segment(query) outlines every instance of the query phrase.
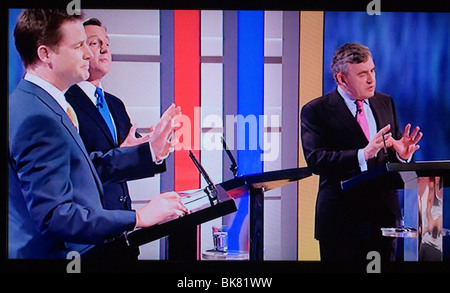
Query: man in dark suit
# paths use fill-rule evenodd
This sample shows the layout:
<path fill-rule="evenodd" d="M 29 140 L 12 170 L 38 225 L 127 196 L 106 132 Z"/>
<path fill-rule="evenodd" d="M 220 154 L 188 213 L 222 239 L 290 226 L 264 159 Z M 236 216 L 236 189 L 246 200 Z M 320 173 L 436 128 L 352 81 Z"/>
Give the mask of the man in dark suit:
<path fill-rule="evenodd" d="M 321 259 L 327 261 L 365 261 L 368 251 L 379 251 L 383 260 L 392 260 L 395 250 L 393 238 L 382 237 L 380 227 L 394 227 L 399 217 L 398 193 L 382 180 L 375 182 L 371 185 L 344 192 L 340 187 L 340 182 L 356 175 L 361 172 L 372 169 L 387 162 L 408 162 L 419 147 L 416 143 L 423 137 L 417 126 L 410 135 L 411 125 L 407 125 L 402 133 L 399 128 L 393 98 L 375 91 L 375 66 L 368 48 L 358 43 L 346 43 L 335 52 L 332 64 L 333 75 L 337 83 L 337 89 L 306 104 L 301 111 L 301 135 L 304 154 L 309 168 L 316 174 L 320 175 L 320 182 L 316 206 L 315 229 L 315 238 L 319 240 Z M 386 144 L 386 152 L 379 150 L 383 149 Z"/>
<path fill-rule="evenodd" d="M 69 16 L 65 10 L 35 9 L 23 10 L 18 18 L 14 34 L 16 47 L 22 59 L 27 73 L 9 99 L 9 147 L 8 254 L 9 258 L 65 258 L 68 252 L 75 250 L 82 254 L 96 247 L 101 247 L 105 240 L 136 228 L 154 225 L 181 216 L 187 212 L 178 195 L 174 192 L 158 195 L 148 204 L 136 211 L 130 210 L 105 210 L 102 205 L 104 195 L 101 182 L 80 137 L 77 132 L 69 116 L 71 112 L 63 93 L 69 86 L 88 78 L 89 59 L 93 56 L 86 44 L 86 36 L 79 15 Z M 174 130 L 170 127 L 166 127 L 167 137 Z"/>
<path fill-rule="evenodd" d="M 135 129 L 132 125 L 124 104 L 119 98 L 103 90 L 101 81 L 110 70 L 111 62 L 111 52 L 109 46 L 109 38 L 106 30 L 98 19 L 92 18 L 83 23 L 87 38 L 87 44 L 93 53 L 93 58 L 90 59 L 89 75 L 88 79 L 70 87 L 66 93 L 66 99 L 72 106 L 77 116 L 79 133 L 92 160 L 102 182 L 106 197 L 104 203 L 106 209 L 131 209 L 131 201 L 126 181 L 151 177 L 166 170 L 164 161 L 160 159 L 168 152 L 152 146 L 162 131 L 157 131 L 145 137 L 135 136 Z M 100 105 L 97 101 L 98 90 L 102 92 L 110 113 L 110 121 L 112 125 L 111 130 L 99 109 Z M 160 123 L 170 123 L 175 116 L 180 114 L 180 108 L 172 106 L 163 114 Z M 133 160 L 120 153 L 119 147 L 130 147 L 135 149 L 136 158 Z M 99 156 L 98 151 L 107 155 Z M 157 124 L 156 129 L 161 128 Z"/>

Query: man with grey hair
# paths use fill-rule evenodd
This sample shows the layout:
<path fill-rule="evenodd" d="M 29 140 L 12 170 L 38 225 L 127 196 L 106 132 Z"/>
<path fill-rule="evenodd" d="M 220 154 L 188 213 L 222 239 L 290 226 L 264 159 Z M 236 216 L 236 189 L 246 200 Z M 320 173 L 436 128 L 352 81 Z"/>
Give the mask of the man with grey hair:
<path fill-rule="evenodd" d="M 392 97 L 375 91 L 376 80 L 375 75 L 375 66 L 369 48 L 358 43 L 346 43 L 335 52 L 332 63 L 332 72 L 337 85 L 337 89 L 306 104 L 301 111 L 301 132 L 303 151 L 309 168 L 316 174 L 320 175 L 320 182 L 316 206 L 315 229 L 315 238 L 319 240 L 321 261 L 335 261 L 358 262 L 365 261 L 368 251 L 376 251 L 380 253 L 382 260 L 393 260 L 395 256 L 395 243 L 394 238 L 383 237 L 379 228 L 396 226 L 400 216 L 397 191 L 391 188 L 385 178 L 372 183 L 371 186 L 360 187 L 349 191 L 343 191 L 340 186 L 340 182 L 367 170 L 373 169 L 387 162 L 408 162 L 419 147 L 417 143 L 423 137 L 418 126 L 410 134 L 411 124 L 406 125 L 402 134 L 400 130 Z M 386 145 L 386 152 L 380 150 Z"/>

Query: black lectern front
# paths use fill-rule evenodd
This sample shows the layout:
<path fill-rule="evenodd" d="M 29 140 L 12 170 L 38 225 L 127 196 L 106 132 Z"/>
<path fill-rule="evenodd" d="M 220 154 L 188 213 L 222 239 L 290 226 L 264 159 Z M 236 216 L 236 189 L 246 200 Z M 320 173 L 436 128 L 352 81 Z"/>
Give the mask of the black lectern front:
<path fill-rule="evenodd" d="M 436 161 L 432 162 L 396 163 L 388 163 L 375 170 L 364 172 L 346 181 L 342 182 L 342 189 L 345 190 L 351 189 L 361 185 L 366 184 L 383 176 L 387 176 L 392 187 L 396 189 L 404 189 L 404 223 L 408 226 L 392 227 L 383 228 L 381 232 L 384 236 L 391 237 L 400 237 L 405 238 L 404 245 L 405 260 L 412 261 L 442 261 L 443 257 L 443 237 L 449 235 L 448 230 L 443 228 L 443 215 L 444 187 L 450 187 L 450 161 Z"/>
<path fill-rule="evenodd" d="M 182 193 L 182 200 L 185 205 L 191 212 L 184 216 L 164 223 L 141 229 L 137 229 L 112 240 L 107 245 L 109 250 L 119 252 L 128 248 L 137 248 L 142 245 L 169 235 L 172 242 L 169 248 L 169 254 L 170 260 L 176 260 L 191 261 L 197 259 L 197 250 L 196 227 L 201 224 L 236 211 L 237 209 L 234 201 L 228 193 L 220 186 L 216 184 L 215 189 L 216 193 L 214 198 L 201 189 L 195 191 Z"/>
<path fill-rule="evenodd" d="M 187 193 L 185 205 L 193 212 L 180 218 L 164 223 L 146 228 L 135 230 L 121 236 L 108 243 L 109 250 L 119 252 L 125 248 L 134 248 L 169 235 L 169 260 L 186 261 L 194 261 L 198 259 L 197 252 L 197 225 L 201 224 L 236 211 L 237 209 L 233 198 L 238 198 L 249 192 L 250 199 L 250 237 L 249 256 L 250 260 L 263 260 L 263 250 L 264 192 L 277 188 L 313 175 L 307 168 L 293 168 L 256 174 L 244 175 L 215 185 L 217 192 L 217 202 L 210 202 L 208 194 L 203 190 L 199 190 L 192 193 Z"/>
<path fill-rule="evenodd" d="M 225 190 L 234 198 L 238 198 L 247 193 L 249 194 L 249 200 L 250 204 L 249 211 L 250 225 L 249 260 L 263 260 L 263 254 L 264 250 L 263 246 L 264 240 L 263 232 L 264 212 L 264 192 L 277 188 L 302 179 L 311 176 L 312 174 L 310 170 L 306 168 L 293 168 L 291 169 L 279 170 L 256 174 L 243 175 L 224 182 L 219 184 Z"/>

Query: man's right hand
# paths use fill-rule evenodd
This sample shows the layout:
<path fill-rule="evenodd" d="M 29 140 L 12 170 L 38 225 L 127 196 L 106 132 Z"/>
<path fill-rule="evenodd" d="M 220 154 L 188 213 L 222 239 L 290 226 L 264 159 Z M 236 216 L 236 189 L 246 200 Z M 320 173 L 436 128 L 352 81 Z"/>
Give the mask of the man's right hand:
<path fill-rule="evenodd" d="M 188 209 L 183 205 L 181 201 L 181 197 L 175 192 L 167 192 L 156 196 L 149 202 L 145 206 L 141 208 L 136 211 L 136 228 L 143 228 L 162 223 L 178 218 L 188 213 Z"/>
<path fill-rule="evenodd" d="M 392 146 L 392 142 L 390 139 L 392 135 L 390 132 L 391 126 L 392 125 L 388 124 L 379 131 L 377 133 L 370 141 L 366 147 L 364 149 L 364 159 L 367 161 L 377 155 L 378 151 L 384 147 L 383 138 L 383 134 L 386 145 L 387 148 Z"/>

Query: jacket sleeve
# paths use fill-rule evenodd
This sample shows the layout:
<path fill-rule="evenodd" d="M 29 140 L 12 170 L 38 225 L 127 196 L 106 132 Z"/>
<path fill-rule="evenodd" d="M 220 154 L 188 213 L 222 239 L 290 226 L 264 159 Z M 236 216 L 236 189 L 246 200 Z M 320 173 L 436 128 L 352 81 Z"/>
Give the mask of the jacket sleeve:
<path fill-rule="evenodd" d="M 164 172 L 166 169 L 165 161 L 162 165 L 156 165 L 153 161 L 148 142 L 139 145 L 131 147 L 116 148 L 112 149 L 106 153 L 99 152 L 92 152 L 90 156 L 103 184 L 110 183 L 116 183 L 145 178 L 152 177 L 157 173 Z"/>
<path fill-rule="evenodd" d="M 153 177 L 156 173 L 160 173 L 166 171 L 166 167 L 165 163 L 158 165 L 153 162 L 152 155 L 149 143 L 143 143 L 134 147 L 114 148 L 106 152 L 95 150 L 89 154 L 103 184 L 114 183 L 118 183 L 150 177 Z M 116 126 L 118 129 L 119 139 L 119 143 L 123 142 L 127 136 L 132 125 L 124 104 L 119 98 L 107 93 L 108 100 L 111 104 L 111 108 L 114 109 Z M 135 137 L 139 138 L 142 136 L 136 131 Z"/>
<path fill-rule="evenodd" d="M 24 119 L 16 132 L 10 135 L 10 156 L 19 180 L 21 190 L 28 210 L 39 232 L 45 235 L 50 235 L 65 242 L 86 243 L 99 243 L 108 237 L 117 235 L 125 231 L 133 229 L 135 224 L 135 211 L 115 211 L 102 209 L 99 192 L 95 184 L 94 177 L 87 174 L 76 174 L 81 178 L 85 176 L 84 183 L 86 188 L 80 189 L 75 187 L 71 179 L 77 164 L 82 164 L 81 160 L 72 159 L 68 140 L 60 121 L 56 120 L 45 115 L 33 115 Z"/>

